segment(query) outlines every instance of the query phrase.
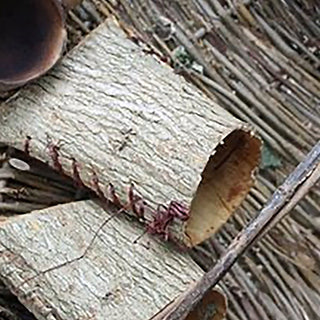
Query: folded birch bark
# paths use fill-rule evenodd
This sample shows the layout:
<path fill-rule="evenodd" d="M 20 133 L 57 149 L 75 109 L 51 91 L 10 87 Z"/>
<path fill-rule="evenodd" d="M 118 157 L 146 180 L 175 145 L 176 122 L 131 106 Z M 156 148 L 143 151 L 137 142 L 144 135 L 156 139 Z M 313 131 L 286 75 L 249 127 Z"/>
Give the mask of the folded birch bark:
<path fill-rule="evenodd" d="M 98 175 L 101 190 L 106 194 L 109 182 L 113 184 L 122 199 L 126 198 L 126 188 L 132 181 L 147 204 L 146 220 L 152 220 L 158 204 L 167 204 L 172 200 L 180 200 L 190 207 L 190 218 L 185 222 L 176 222 L 172 229 L 178 238 L 188 246 L 195 246 L 216 232 L 240 204 L 252 185 L 260 153 L 260 140 L 253 135 L 252 128 L 237 120 L 211 100 L 207 98 L 192 85 L 153 57 L 145 55 L 140 47 L 130 41 L 113 20 L 109 20 L 95 31 L 63 60 L 59 66 L 38 82 L 28 86 L 8 103 L 0 107 L 0 140 L 20 148 L 27 135 L 32 137 L 32 155 L 45 161 L 52 161 L 48 154 L 48 140 L 61 145 L 62 163 L 65 172 L 72 175 L 72 157 L 82 166 L 80 174 L 85 185 L 92 186 L 92 171 Z"/>

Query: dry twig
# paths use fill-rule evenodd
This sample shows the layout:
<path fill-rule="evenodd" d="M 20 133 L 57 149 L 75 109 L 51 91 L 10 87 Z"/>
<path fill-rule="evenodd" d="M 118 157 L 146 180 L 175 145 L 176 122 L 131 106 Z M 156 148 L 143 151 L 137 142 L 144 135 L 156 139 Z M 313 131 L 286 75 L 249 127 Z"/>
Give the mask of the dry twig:
<path fill-rule="evenodd" d="M 308 155 L 306 159 L 294 170 L 280 187 L 276 191 L 269 202 L 264 208 L 255 220 L 250 223 L 233 241 L 225 253 L 211 270 L 210 270 L 186 293 L 181 297 L 179 302 L 168 312 L 166 310 L 164 316 L 159 315 L 153 320 L 180 320 L 185 319 L 188 314 L 207 292 L 213 288 L 229 270 L 239 257 L 263 234 L 271 227 L 286 215 L 289 211 L 309 190 L 320 178 L 320 141 Z"/>

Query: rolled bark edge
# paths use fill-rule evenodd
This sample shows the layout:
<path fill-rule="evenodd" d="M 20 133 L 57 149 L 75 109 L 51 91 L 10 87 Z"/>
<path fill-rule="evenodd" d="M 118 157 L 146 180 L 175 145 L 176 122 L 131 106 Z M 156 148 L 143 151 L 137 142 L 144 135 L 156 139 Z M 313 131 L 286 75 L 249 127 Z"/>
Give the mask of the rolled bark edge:
<path fill-rule="evenodd" d="M 184 243 L 189 247 L 194 247 L 218 232 L 219 230 L 235 212 L 247 195 L 254 183 L 259 165 L 261 152 L 261 141 L 250 126 L 246 125 L 242 125 L 232 130 L 222 138 L 220 142 L 210 156 L 206 165 L 202 173 L 202 178 L 190 206 L 190 219 L 187 220 L 184 226 L 185 239 Z"/>

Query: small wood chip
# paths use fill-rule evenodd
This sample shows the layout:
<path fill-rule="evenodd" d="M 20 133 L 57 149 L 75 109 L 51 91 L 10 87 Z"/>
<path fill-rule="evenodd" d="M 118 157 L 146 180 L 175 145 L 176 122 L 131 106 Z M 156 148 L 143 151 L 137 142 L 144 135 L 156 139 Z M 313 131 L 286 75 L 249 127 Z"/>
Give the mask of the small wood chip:
<path fill-rule="evenodd" d="M 30 168 L 29 164 L 24 161 L 21 160 L 16 158 L 10 158 L 8 161 L 8 162 L 10 165 L 12 167 L 18 170 L 23 171 L 29 171 L 30 169 Z"/>

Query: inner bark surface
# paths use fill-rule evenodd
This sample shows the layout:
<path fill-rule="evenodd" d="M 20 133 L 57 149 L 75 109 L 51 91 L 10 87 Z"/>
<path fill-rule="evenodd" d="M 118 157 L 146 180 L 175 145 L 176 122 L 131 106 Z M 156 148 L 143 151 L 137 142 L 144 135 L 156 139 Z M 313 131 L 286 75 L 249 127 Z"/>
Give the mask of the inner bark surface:
<path fill-rule="evenodd" d="M 191 204 L 191 216 L 186 225 L 185 231 L 191 243 L 190 245 L 193 246 L 203 241 L 218 231 L 221 226 L 226 222 L 229 217 L 241 203 L 252 186 L 254 179 L 254 171 L 258 164 L 260 159 L 260 148 L 261 144 L 260 140 L 249 132 L 241 130 L 235 130 L 230 134 L 219 144 L 214 153 L 210 158 L 202 174 L 202 180 L 198 188 L 195 196 Z"/>

